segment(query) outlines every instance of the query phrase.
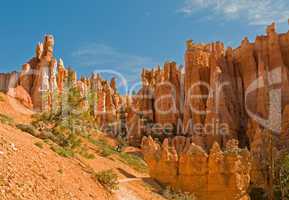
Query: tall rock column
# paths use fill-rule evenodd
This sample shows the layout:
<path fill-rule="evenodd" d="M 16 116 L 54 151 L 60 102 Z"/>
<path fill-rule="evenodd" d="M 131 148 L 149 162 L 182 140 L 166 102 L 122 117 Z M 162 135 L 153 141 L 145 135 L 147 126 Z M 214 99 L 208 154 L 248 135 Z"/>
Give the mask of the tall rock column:
<path fill-rule="evenodd" d="M 201 84 L 203 84 L 199 72 L 199 68 L 203 66 L 208 66 L 208 59 L 207 54 L 203 52 L 200 48 L 192 43 L 192 41 L 187 41 L 187 49 L 185 55 L 185 103 L 184 116 L 183 127 L 186 128 L 190 126 L 190 123 L 197 124 L 203 124 L 204 120 L 205 108 L 205 102 L 202 98 Z M 193 134 L 191 131 L 186 134 Z"/>
<path fill-rule="evenodd" d="M 47 35 L 44 40 L 43 47 L 43 53 L 36 56 L 41 56 L 40 60 L 36 67 L 37 72 L 35 73 L 33 85 L 31 92 L 32 99 L 34 106 L 35 110 L 40 110 L 47 109 L 48 105 L 48 100 L 47 96 L 49 92 L 50 88 L 50 80 L 49 82 L 50 70 L 51 62 L 53 58 L 54 39 L 52 35 Z M 38 45 L 37 48 L 39 47 Z"/>

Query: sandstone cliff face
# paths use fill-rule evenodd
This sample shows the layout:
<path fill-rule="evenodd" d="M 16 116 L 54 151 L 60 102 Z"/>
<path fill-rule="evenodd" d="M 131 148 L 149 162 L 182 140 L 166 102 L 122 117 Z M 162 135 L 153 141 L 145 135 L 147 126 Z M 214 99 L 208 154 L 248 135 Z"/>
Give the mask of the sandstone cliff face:
<path fill-rule="evenodd" d="M 142 148 L 145 161 L 148 163 L 150 175 L 161 183 L 170 185 L 174 188 L 194 193 L 200 200 L 210 200 L 221 199 L 231 200 L 243 199 L 241 200 L 249 199 L 247 192 L 250 182 L 250 168 L 251 170 L 250 154 L 248 150 L 242 150 L 238 148 L 238 142 L 235 140 L 228 141 L 224 153 L 220 148 L 219 144 L 215 142 L 208 154 L 200 147 L 191 142 L 190 138 L 178 136 L 171 140 L 165 139 L 161 146 L 154 141 L 151 137 L 144 138 L 142 142 Z"/>

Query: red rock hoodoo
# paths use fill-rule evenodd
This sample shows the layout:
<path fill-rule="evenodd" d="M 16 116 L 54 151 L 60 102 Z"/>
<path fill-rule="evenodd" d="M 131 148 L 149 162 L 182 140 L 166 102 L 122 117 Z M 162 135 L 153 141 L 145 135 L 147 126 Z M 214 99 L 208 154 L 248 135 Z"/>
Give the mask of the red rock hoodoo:
<path fill-rule="evenodd" d="M 129 129 L 129 141 L 135 145 L 140 145 L 141 137 L 150 135 L 155 138 L 162 139 L 178 135 L 185 135 L 190 141 L 206 151 L 211 149 L 216 142 L 224 150 L 227 143 L 233 139 L 238 140 L 241 148 L 247 147 L 250 151 L 252 158 L 251 183 L 256 186 L 266 188 L 268 184 L 268 155 L 268 135 L 272 134 L 276 152 L 288 145 L 288 127 L 285 122 L 288 115 L 289 93 L 288 73 L 289 65 L 289 32 L 278 34 L 275 30 L 275 23 L 267 27 L 266 35 L 258 36 L 252 44 L 246 37 L 237 49 L 227 48 L 220 42 L 209 44 L 196 44 L 188 40 L 185 55 L 185 68 L 179 67 L 173 62 L 166 63 L 162 69 L 143 70 L 141 77 L 143 85 L 141 89 L 133 99 L 132 106 L 134 110 L 134 124 L 139 120 L 141 125 L 138 129 Z M 171 184 L 168 175 L 168 179 L 153 175 L 157 179 Z M 167 167 L 175 168 L 177 159 L 175 163 L 171 162 Z M 155 160 L 148 165 L 158 165 Z M 152 131 L 156 124 L 158 128 Z"/>

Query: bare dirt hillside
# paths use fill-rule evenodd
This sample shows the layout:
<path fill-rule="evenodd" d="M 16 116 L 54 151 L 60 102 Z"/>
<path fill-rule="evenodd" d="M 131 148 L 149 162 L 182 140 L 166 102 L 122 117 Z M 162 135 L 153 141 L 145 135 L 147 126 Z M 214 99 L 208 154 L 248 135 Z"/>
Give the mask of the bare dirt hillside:
<path fill-rule="evenodd" d="M 8 123 L 4 123 L 0 121 L 0 199 L 3 200 L 111 200 L 153 200 L 164 199 L 155 191 L 160 191 L 159 186 L 144 173 L 138 172 L 128 165 L 123 162 L 115 155 L 108 157 L 103 157 L 95 153 L 95 159 L 86 159 L 82 157 L 65 158 L 60 156 L 50 149 L 49 145 L 25 132 L 21 131 L 14 126 Z M 0 114 L 11 118 L 18 123 L 28 123 L 31 119 L 32 112 L 26 109 L 15 100 L 6 96 L 1 93 L 0 106 Z M 111 193 L 106 190 L 101 184 L 92 177 L 91 171 L 98 172 L 107 169 L 111 169 L 118 174 L 119 184 L 119 189 Z M 115 141 L 105 138 L 111 143 Z M 128 151 L 134 151 L 129 148 Z M 95 147 L 91 146 L 92 150 Z"/>
<path fill-rule="evenodd" d="M 30 116 L 34 113 L 34 112 L 30 110 L 25 107 L 15 99 L 4 94 L 0 92 L 0 113 L 10 117 L 13 118 L 14 121 L 20 123 L 27 122 L 25 123 L 30 122 L 31 118 Z"/>

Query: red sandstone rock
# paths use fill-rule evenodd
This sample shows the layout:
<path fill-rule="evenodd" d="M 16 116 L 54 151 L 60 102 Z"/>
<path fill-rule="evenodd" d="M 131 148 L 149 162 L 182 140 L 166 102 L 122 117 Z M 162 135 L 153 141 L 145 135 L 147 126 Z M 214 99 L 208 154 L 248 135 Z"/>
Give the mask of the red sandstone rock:
<path fill-rule="evenodd" d="M 33 107 L 32 101 L 30 96 L 28 92 L 21 86 L 17 86 L 16 88 L 10 88 L 7 93 L 7 95 L 12 97 L 18 100 L 25 106 L 30 109 L 34 108 Z"/>
<path fill-rule="evenodd" d="M 57 83 L 60 95 L 62 93 L 63 87 L 63 83 L 65 78 L 66 70 L 62 59 L 59 59 L 58 65 L 57 68 Z"/>
<path fill-rule="evenodd" d="M 19 76 L 19 84 L 30 94 L 31 89 L 33 80 L 33 74 L 30 64 L 27 63 L 23 65 L 22 70 Z"/>

